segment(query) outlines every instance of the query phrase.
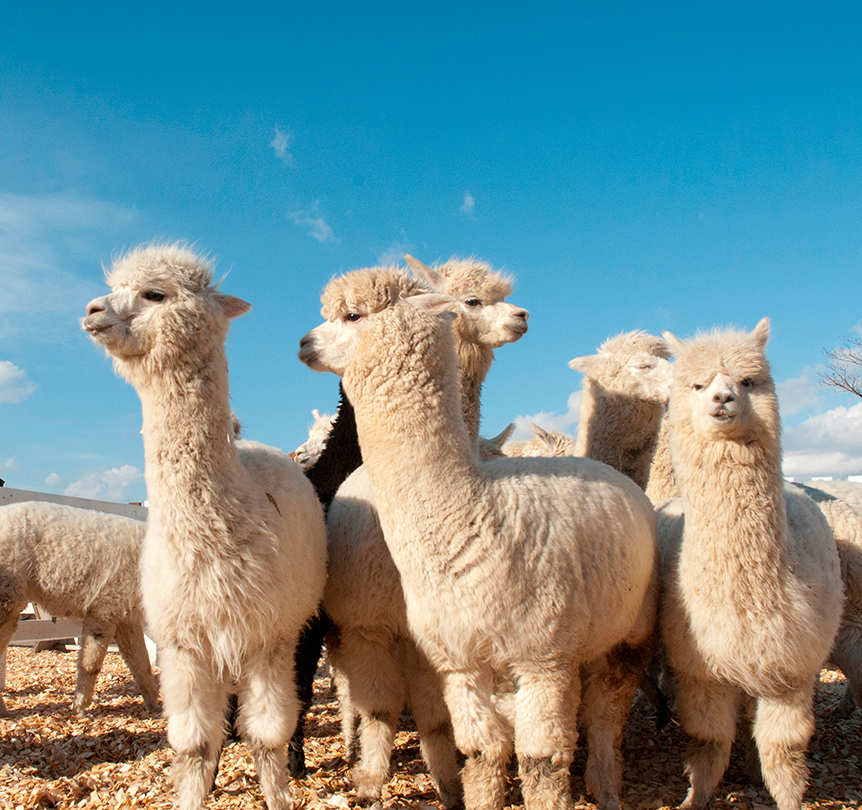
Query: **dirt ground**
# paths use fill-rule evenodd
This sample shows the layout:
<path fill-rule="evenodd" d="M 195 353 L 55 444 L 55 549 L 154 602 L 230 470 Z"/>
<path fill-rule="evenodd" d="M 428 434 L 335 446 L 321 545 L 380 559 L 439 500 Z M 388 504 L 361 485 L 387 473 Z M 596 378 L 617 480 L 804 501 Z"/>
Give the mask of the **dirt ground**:
<path fill-rule="evenodd" d="M 34 808 L 145 808 L 155 810 L 171 807 L 172 793 L 169 776 L 171 754 L 166 742 L 164 720 L 149 717 L 119 654 L 109 653 L 99 680 L 95 702 L 88 717 L 79 720 L 69 709 L 75 681 L 75 653 L 46 651 L 34 655 L 28 648 L 9 648 L 5 699 L 10 716 L 0 719 L 0 809 L 27 810 Z M 810 785 L 805 798 L 807 807 L 837 810 L 862 806 L 862 730 L 859 711 L 848 721 L 833 721 L 827 717 L 844 688 L 841 673 L 823 671 L 817 703 L 817 731 L 809 749 Z M 685 742 L 680 728 L 673 726 L 657 733 L 651 707 L 637 702 L 624 738 L 625 760 L 623 802 L 626 809 L 674 807 L 685 795 L 682 759 Z M 316 683 L 316 698 L 308 728 L 307 758 L 312 773 L 294 784 L 294 794 L 309 808 L 345 808 L 352 804 L 351 779 L 339 756 L 342 752 L 337 704 L 328 680 L 321 671 Z M 392 777 L 382 804 L 384 808 L 440 809 L 420 758 L 417 737 L 406 717 L 392 756 Z M 223 751 L 216 789 L 207 802 L 208 810 L 265 808 L 247 749 L 237 742 Z M 767 792 L 747 784 L 741 757 L 736 752 L 712 809 L 756 810 L 774 806 Z M 584 751 L 579 752 L 573 767 L 572 788 L 579 807 L 596 807 L 583 798 Z M 522 807 L 517 781 L 513 777 L 507 807 Z"/>

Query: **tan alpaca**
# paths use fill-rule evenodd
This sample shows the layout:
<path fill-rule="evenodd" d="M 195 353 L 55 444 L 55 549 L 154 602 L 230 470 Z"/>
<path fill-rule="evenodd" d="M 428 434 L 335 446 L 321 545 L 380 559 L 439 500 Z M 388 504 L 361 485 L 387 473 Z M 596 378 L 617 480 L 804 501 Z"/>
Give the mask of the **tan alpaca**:
<path fill-rule="evenodd" d="M 139 577 L 139 557 L 145 530 L 144 522 L 122 516 L 41 501 L 8 504 L 0 509 L 0 657 L 5 656 L 6 647 L 15 632 L 21 612 L 28 602 L 37 603 L 55 616 L 78 618 L 83 621 L 77 664 L 77 680 L 73 709 L 82 716 L 92 700 L 96 681 L 109 645 L 114 639 L 142 694 L 147 708 L 152 712 L 159 712 L 158 685 L 151 669 L 143 632 Z M 0 715 L 6 712 L 0 697 Z"/>
<path fill-rule="evenodd" d="M 820 509 L 803 493 L 784 487 L 781 471 L 780 426 L 775 388 L 764 352 L 770 325 L 764 318 L 752 333 L 729 331 L 700 335 L 684 343 L 666 332 L 664 337 L 676 359 L 669 411 L 671 455 L 683 498 L 660 508 L 659 521 L 663 590 L 661 625 L 666 654 L 677 681 L 676 712 L 691 740 L 687 760 L 691 787 L 682 807 L 702 809 L 710 799 L 727 767 L 740 702 L 749 710 L 764 780 L 781 810 L 799 810 L 806 781 L 805 749 L 814 727 L 812 701 L 819 670 L 828 655 L 840 623 L 843 593 L 836 543 Z"/>
<path fill-rule="evenodd" d="M 621 687 L 620 672 L 607 654 L 623 642 L 641 643 L 655 618 L 647 595 L 655 564 L 654 512 L 647 498 L 629 478 L 591 459 L 501 459 L 480 463 L 463 419 L 457 363 L 449 317 L 432 313 L 452 306 L 453 298 L 434 294 L 404 297 L 397 278 L 356 272 L 330 282 L 323 297 L 325 323 L 301 339 L 300 358 L 314 369 L 337 372 L 354 407 L 363 455 L 371 477 L 384 536 L 402 580 L 409 628 L 441 677 L 458 747 L 465 753 L 464 791 L 467 810 L 495 810 L 503 806 L 512 729 L 495 692 L 500 681 L 516 684 L 509 703 L 514 721 L 514 740 L 526 806 L 532 810 L 572 807 L 568 770 L 573 757 L 582 665 L 586 666 L 584 701 L 595 707 L 589 741 L 592 766 L 588 764 L 587 785 L 604 807 L 617 807 L 620 778 L 619 759 L 615 746 L 629 710 L 632 691 Z"/>
<path fill-rule="evenodd" d="M 224 343 L 230 320 L 251 308 L 243 300 L 220 293 L 212 283 L 212 271 L 204 260 L 180 246 L 138 248 L 116 263 L 106 278 L 113 291 L 89 303 L 83 327 L 112 356 L 116 370 L 135 386 L 142 402 L 146 484 L 150 503 L 141 566 L 143 602 L 149 629 L 158 646 L 169 741 L 174 750 L 173 777 L 181 810 L 199 810 L 212 783 L 222 741 L 227 693 L 233 687 L 239 696 L 238 728 L 251 750 L 269 810 L 287 810 L 293 806 L 288 786 L 284 748 L 295 727 L 298 710 L 293 667 L 295 646 L 300 629 L 316 610 L 325 581 L 325 531 L 321 507 L 301 468 L 284 453 L 259 443 L 236 440 L 229 403 L 228 374 Z"/>
<path fill-rule="evenodd" d="M 326 641 L 341 700 L 346 759 L 351 762 L 360 757 L 353 774 L 358 800 L 378 801 L 389 773 L 392 746 L 402 708 L 409 704 L 419 733 L 421 749 L 439 794 L 448 806 L 460 799 L 461 787 L 454 740 L 439 678 L 409 633 L 399 574 L 384 541 L 367 467 L 356 470 L 339 489 L 328 514 L 329 575 L 323 605 L 334 626 Z M 408 256 L 409 263 L 419 283 L 457 298 L 453 331 L 459 363 L 463 417 L 472 440 L 479 441 L 479 395 L 497 347 L 517 340 L 526 333 L 528 312 L 503 300 L 512 292 L 511 281 L 477 260 L 451 260 L 433 269 Z M 482 442 L 483 454 L 498 455 L 500 451 L 491 443 Z M 416 284 L 405 279 L 405 285 L 412 290 Z M 360 740 L 355 739 L 358 720 Z"/>

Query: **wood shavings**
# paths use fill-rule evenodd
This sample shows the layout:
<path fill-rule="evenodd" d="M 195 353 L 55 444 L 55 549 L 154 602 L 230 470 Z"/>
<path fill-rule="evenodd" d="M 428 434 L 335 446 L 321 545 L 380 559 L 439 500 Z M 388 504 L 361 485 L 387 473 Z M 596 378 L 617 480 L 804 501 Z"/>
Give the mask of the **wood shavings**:
<path fill-rule="evenodd" d="M 166 810 L 174 805 L 164 719 L 150 717 L 118 653 L 107 655 L 89 716 L 80 719 L 70 710 L 75 681 L 75 653 L 46 651 L 33 655 L 27 647 L 8 649 L 7 694 L 8 717 L 0 718 L 0 810 L 124 810 L 128 809 Z M 823 670 L 817 701 L 817 730 L 809 749 L 810 784 L 804 800 L 808 810 L 845 810 L 862 806 L 862 730 L 859 712 L 844 722 L 827 716 L 843 694 L 844 680 L 840 672 Z M 625 810 L 662 810 L 682 801 L 688 786 L 682 771 L 686 737 L 677 725 L 656 732 L 652 710 L 644 701 L 637 701 L 624 737 L 624 767 L 623 804 Z M 327 678 L 321 672 L 315 684 L 315 701 L 307 728 L 306 758 L 312 772 L 291 786 L 295 797 L 308 810 L 343 810 L 355 804 L 350 775 L 343 762 L 338 707 Z M 393 750 L 392 774 L 380 806 L 386 810 L 441 810 L 419 752 L 418 739 L 407 717 Z M 243 743 L 233 743 L 223 750 L 214 792 L 207 798 L 206 810 L 266 810 L 249 752 Z M 710 810 L 765 810 L 775 806 L 767 791 L 747 782 L 742 754 L 735 749 L 729 769 Z M 597 810 L 584 796 L 585 750 L 578 750 L 572 770 L 572 788 L 577 808 Z M 518 810 L 523 807 L 514 765 L 506 808 Z"/>

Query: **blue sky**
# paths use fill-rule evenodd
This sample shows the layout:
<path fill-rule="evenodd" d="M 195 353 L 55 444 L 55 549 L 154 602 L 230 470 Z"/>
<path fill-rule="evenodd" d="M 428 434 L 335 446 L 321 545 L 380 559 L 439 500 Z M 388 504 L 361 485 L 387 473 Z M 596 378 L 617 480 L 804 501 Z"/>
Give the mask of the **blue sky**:
<path fill-rule="evenodd" d="M 502 348 L 484 388 L 483 433 L 492 436 L 514 420 L 575 431 L 579 376 L 566 365 L 613 334 L 637 328 L 686 336 L 722 324 L 752 328 L 764 314 L 773 320 L 769 350 L 781 400 L 787 475 L 844 475 L 862 470 L 862 401 L 818 384 L 824 349 L 862 332 L 862 5 L 855 3 L 550 3 L 446 3 L 186 4 L 155 1 L 144 5 L 93 2 L 13 4 L 5 9 L 0 36 L 0 474 L 8 486 L 123 501 L 145 499 L 139 399 L 78 327 L 86 302 L 106 291 L 101 269 L 115 254 L 144 241 L 187 240 L 215 259 L 223 290 L 252 302 L 254 309 L 234 323 L 228 340 L 232 401 L 248 436 L 291 451 L 304 440 L 313 409 L 335 410 L 336 378 L 308 371 L 295 357 L 299 338 L 319 322 L 319 293 L 333 274 L 414 254 L 427 263 L 474 254 L 515 276 L 514 302 L 530 309 L 530 331 L 520 343 Z"/>

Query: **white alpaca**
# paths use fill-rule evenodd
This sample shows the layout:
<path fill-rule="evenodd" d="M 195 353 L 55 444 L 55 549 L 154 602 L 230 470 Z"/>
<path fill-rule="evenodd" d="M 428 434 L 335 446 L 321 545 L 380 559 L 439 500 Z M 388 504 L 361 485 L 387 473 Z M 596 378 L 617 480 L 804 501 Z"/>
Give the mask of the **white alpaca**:
<path fill-rule="evenodd" d="M 305 470 L 311 467 L 316 463 L 325 447 L 333 424 L 334 416 L 326 413 L 322 413 L 317 409 L 312 409 L 314 421 L 308 432 L 308 439 L 289 455 Z"/>
<path fill-rule="evenodd" d="M 448 806 L 460 797 L 460 778 L 450 720 L 444 703 L 440 679 L 410 636 L 399 574 L 384 540 L 368 471 L 364 466 L 352 474 L 339 489 L 327 515 L 329 574 L 323 606 L 333 625 L 326 642 L 339 690 L 347 762 L 361 757 L 353 775 L 358 800 L 378 801 L 389 772 L 392 745 L 403 705 L 409 704 L 419 733 L 421 749 L 438 792 Z M 527 311 L 505 302 L 512 284 L 482 262 L 451 260 L 434 270 L 408 256 L 411 267 L 421 283 L 456 297 L 454 332 L 459 361 L 463 416 L 472 440 L 478 440 L 480 389 L 494 358 L 494 348 L 519 339 L 527 331 Z M 487 456 L 499 455 L 499 447 L 491 440 L 482 442 L 480 453 Z M 405 289 L 417 289 L 417 284 L 404 278 Z M 357 745 L 356 728 L 358 719 L 361 745 Z"/>
<path fill-rule="evenodd" d="M 403 298 L 396 279 L 382 284 L 379 274 L 355 272 L 330 282 L 323 296 L 325 322 L 301 340 L 300 358 L 314 369 L 337 372 L 354 407 L 360 443 L 373 487 L 386 542 L 401 576 L 410 630 L 441 676 L 458 746 L 468 756 L 463 776 L 467 810 L 502 808 L 512 729 L 494 694 L 500 682 L 515 684 L 510 703 L 524 799 L 529 809 L 572 807 L 568 771 L 573 757 L 582 665 L 587 665 L 583 685 L 589 743 L 587 785 L 604 807 L 617 807 L 621 773 L 617 748 L 634 689 L 627 684 L 625 655 L 609 655 L 624 642 L 640 643 L 653 627 L 653 606 L 648 597 L 655 561 L 655 517 L 649 501 L 632 481 L 606 465 L 587 459 L 498 459 L 480 464 L 462 415 L 457 364 L 449 318 L 430 313 L 453 305 L 450 296 L 428 295 Z"/>
<path fill-rule="evenodd" d="M 317 608 L 325 580 L 325 529 L 320 506 L 300 467 L 281 451 L 254 442 L 236 441 L 231 422 L 225 340 L 231 319 L 249 310 L 248 303 L 217 291 L 206 262 L 180 246 L 138 248 L 114 264 L 106 279 L 113 292 L 89 303 L 83 327 L 113 357 L 115 370 L 135 386 L 142 402 L 146 484 L 150 503 L 141 567 L 143 602 L 149 629 L 158 644 L 169 742 L 174 749 L 173 776 L 181 810 L 198 810 L 211 786 L 222 742 L 227 693 L 233 687 L 239 696 L 238 729 L 251 749 L 269 810 L 292 808 L 283 750 L 295 727 L 298 707 L 294 683 L 294 648 L 301 627 Z"/>
<path fill-rule="evenodd" d="M 95 685 L 109 644 L 115 638 L 121 654 L 142 693 L 147 708 L 152 712 L 159 712 L 158 685 L 151 669 L 143 633 L 139 581 L 139 558 L 146 524 L 131 518 L 47 502 L 33 501 L 0 506 L 0 640 L 2 655 L 17 628 L 20 613 L 29 601 L 38 604 L 55 616 L 81 619 L 83 623 L 77 662 L 77 680 L 73 708 L 81 716 L 92 701 Z M 0 715 L 6 712 L 0 696 Z"/>
<path fill-rule="evenodd" d="M 569 456 L 574 455 L 576 439 L 566 433 L 555 431 L 548 431 L 533 423 L 529 426 L 534 434 L 534 438 L 524 442 L 507 442 L 502 449 L 505 456 L 512 457 L 542 457 Z"/>
<path fill-rule="evenodd" d="M 576 358 L 570 361 L 569 367 L 584 373 L 584 379 L 575 454 L 605 462 L 634 480 L 642 489 L 646 488 L 651 463 L 658 439 L 659 429 L 670 392 L 672 373 L 667 347 L 660 338 L 638 330 L 609 337 L 599 348 L 597 354 Z"/>
<path fill-rule="evenodd" d="M 713 794 L 727 766 L 740 702 L 746 702 L 764 780 L 781 810 L 798 810 L 806 783 L 805 749 L 814 727 L 812 701 L 819 670 L 828 655 L 840 623 L 843 592 L 836 544 L 820 509 L 800 491 L 784 488 L 781 470 L 780 426 L 775 388 L 764 352 L 770 325 L 764 318 L 753 332 L 715 332 L 684 342 L 665 332 L 665 338 L 676 359 L 669 410 L 671 455 L 683 498 L 660 508 L 659 525 L 663 588 L 661 627 L 667 656 L 677 679 L 676 711 L 691 740 L 686 764 L 691 785 L 683 807 L 703 808 Z"/>

